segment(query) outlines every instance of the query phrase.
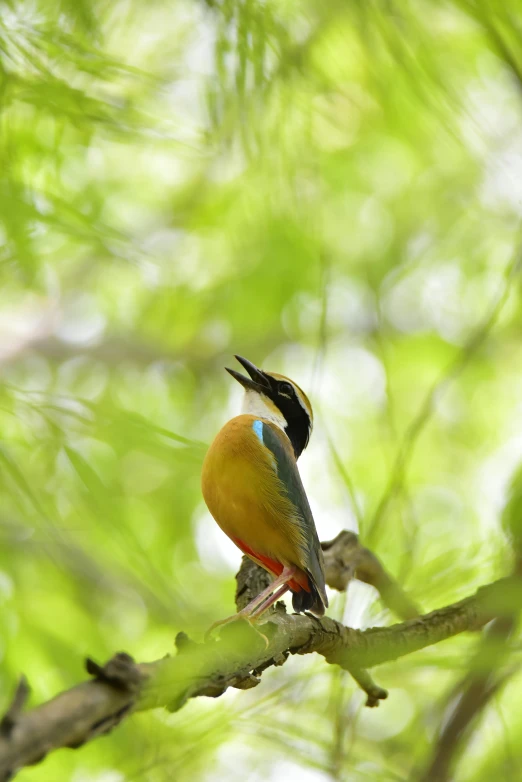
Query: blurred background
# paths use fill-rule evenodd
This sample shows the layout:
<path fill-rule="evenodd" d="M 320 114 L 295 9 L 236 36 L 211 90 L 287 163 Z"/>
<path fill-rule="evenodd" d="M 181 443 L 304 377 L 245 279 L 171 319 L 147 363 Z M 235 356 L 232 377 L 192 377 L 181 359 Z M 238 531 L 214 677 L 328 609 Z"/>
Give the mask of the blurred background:
<path fill-rule="evenodd" d="M 179 629 L 198 639 L 211 622 L 232 612 L 239 553 L 212 521 L 200 497 L 199 474 L 206 446 L 227 418 L 239 411 L 242 391 L 223 370 L 237 352 L 267 369 L 288 374 L 310 394 L 316 415 L 314 435 L 299 464 L 322 540 L 345 528 L 356 530 L 425 612 L 459 599 L 511 570 L 511 552 L 500 521 L 508 482 L 522 455 L 522 316 L 520 288 L 522 169 L 522 11 L 518 0 L 320 2 L 316 0 L 150 0 L 15 0 L 2 3 L 0 23 L 0 708 L 5 706 L 21 671 L 30 679 L 33 706 L 81 680 L 84 656 L 103 661 L 122 648 L 144 662 L 171 652 Z M 251 692 L 230 691 L 217 701 L 198 697 L 172 716 L 161 710 L 138 714 L 115 731 L 76 752 L 62 750 L 17 777 L 22 782 L 105 782 L 227 779 L 245 781 L 403 780 L 428 756 L 477 640 L 463 635 L 381 667 L 374 674 L 391 695 L 377 710 L 363 709 L 364 697 L 349 676 L 309 655 L 265 672 L 261 685 Z M 522 677 L 516 674 L 485 710 L 456 772 L 458 780 L 518 779 L 522 750 Z M 346 596 L 332 594 L 330 615 L 358 628 L 396 622 L 371 587 L 355 583 Z"/>

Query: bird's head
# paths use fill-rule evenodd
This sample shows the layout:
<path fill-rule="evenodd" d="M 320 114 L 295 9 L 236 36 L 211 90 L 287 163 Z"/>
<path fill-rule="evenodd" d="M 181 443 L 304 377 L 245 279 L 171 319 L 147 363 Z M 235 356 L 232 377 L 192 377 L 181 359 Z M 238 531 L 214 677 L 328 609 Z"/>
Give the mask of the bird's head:
<path fill-rule="evenodd" d="M 252 363 L 243 357 L 236 355 L 235 357 L 248 373 L 249 377 L 229 368 L 225 369 L 245 388 L 245 400 L 243 406 L 243 413 L 249 413 L 271 421 L 283 429 L 291 441 L 296 459 L 307 446 L 313 425 L 313 413 L 311 405 L 305 393 L 290 379 L 280 374 L 267 372 L 258 368 Z"/>

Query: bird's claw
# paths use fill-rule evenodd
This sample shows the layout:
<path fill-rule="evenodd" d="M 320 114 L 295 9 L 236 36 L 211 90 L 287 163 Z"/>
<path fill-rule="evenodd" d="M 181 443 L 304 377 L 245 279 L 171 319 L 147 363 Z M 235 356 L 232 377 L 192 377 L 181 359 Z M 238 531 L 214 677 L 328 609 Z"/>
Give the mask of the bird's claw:
<path fill-rule="evenodd" d="M 263 639 L 266 648 L 268 648 L 270 642 L 268 637 L 256 627 L 256 619 L 257 618 L 245 613 L 240 612 L 224 619 L 214 622 L 206 632 L 204 638 L 205 642 L 209 640 L 216 629 L 218 628 L 237 621 L 243 620 L 247 622 L 255 633 Z"/>

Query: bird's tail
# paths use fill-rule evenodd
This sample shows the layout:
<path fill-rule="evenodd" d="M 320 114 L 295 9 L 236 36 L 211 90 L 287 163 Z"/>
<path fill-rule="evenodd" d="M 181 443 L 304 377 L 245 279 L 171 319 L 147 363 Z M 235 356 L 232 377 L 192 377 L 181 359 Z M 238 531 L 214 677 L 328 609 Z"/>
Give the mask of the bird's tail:
<path fill-rule="evenodd" d="M 325 608 L 328 604 L 319 592 L 313 580 L 309 575 L 309 581 L 310 591 L 302 589 L 298 592 L 293 592 L 292 599 L 293 610 L 298 613 L 305 611 L 309 611 L 318 616 L 323 616 L 325 612 Z"/>

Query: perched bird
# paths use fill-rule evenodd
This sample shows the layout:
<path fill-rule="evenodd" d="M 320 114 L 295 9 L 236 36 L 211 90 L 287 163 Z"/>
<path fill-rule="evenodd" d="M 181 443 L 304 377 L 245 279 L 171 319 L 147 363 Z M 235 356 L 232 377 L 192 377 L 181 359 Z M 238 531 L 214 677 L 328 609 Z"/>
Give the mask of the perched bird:
<path fill-rule="evenodd" d="M 206 455 L 202 472 L 202 493 L 212 515 L 221 528 L 247 556 L 274 576 L 274 581 L 239 614 L 254 620 L 289 589 L 293 595 L 293 609 L 298 612 L 309 610 L 320 617 L 328 605 L 322 552 L 307 497 L 298 472 L 296 461 L 308 443 L 312 428 L 313 416 L 311 405 L 305 393 L 286 376 L 260 370 L 246 358 L 235 356 L 248 373 L 249 378 L 232 369 L 226 369 L 245 389 L 242 414 L 231 419 L 219 432 Z"/>

